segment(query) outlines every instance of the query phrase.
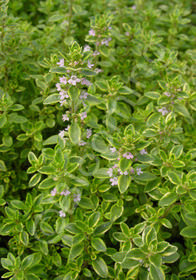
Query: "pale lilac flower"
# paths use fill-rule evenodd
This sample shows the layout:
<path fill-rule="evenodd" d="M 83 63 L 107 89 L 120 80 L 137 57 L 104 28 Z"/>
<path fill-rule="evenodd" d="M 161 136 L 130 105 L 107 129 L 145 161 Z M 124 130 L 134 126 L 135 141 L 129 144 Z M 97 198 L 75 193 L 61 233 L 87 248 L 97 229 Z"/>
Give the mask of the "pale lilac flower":
<path fill-rule="evenodd" d="M 101 53 L 98 51 L 94 51 L 92 55 L 95 56 L 99 55 Z"/>
<path fill-rule="evenodd" d="M 62 115 L 62 120 L 65 121 L 69 121 L 69 117 L 65 114 Z"/>
<path fill-rule="evenodd" d="M 83 146 L 87 144 L 86 142 L 82 140 L 83 141 L 80 141 L 78 145 L 81 146 Z"/>
<path fill-rule="evenodd" d="M 118 171 L 120 174 L 121 175 L 125 174 L 119 169 L 118 170 Z"/>
<path fill-rule="evenodd" d="M 81 115 L 81 120 L 85 120 L 83 119 L 87 117 L 87 112 L 82 112 Z"/>
<path fill-rule="evenodd" d="M 89 86 L 93 84 L 91 82 L 84 78 L 82 78 L 81 83 L 82 85 L 86 85 Z"/>
<path fill-rule="evenodd" d="M 117 163 L 116 165 L 115 163 L 112 168 L 114 169 L 118 167 Z"/>
<path fill-rule="evenodd" d="M 97 41 L 96 44 L 98 47 L 100 44 L 100 42 Z"/>
<path fill-rule="evenodd" d="M 160 112 L 161 112 L 163 116 L 168 113 L 167 109 L 164 107 L 163 107 L 157 111 Z"/>
<path fill-rule="evenodd" d="M 94 36 L 95 36 L 96 32 L 95 34 L 95 30 L 91 29 L 89 31 L 89 35 Z"/>
<path fill-rule="evenodd" d="M 62 90 L 61 87 L 60 83 L 57 83 L 56 85 L 57 91 L 61 91 Z"/>
<path fill-rule="evenodd" d="M 133 168 L 131 166 L 130 172 L 133 173 L 135 172 Z"/>
<path fill-rule="evenodd" d="M 117 185 L 118 185 L 118 181 L 117 177 L 113 177 L 115 178 L 111 178 L 110 181 L 112 184 L 111 183 L 112 186 Z"/>
<path fill-rule="evenodd" d="M 139 262 L 142 263 L 144 261 L 140 259 Z"/>
<path fill-rule="evenodd" d="M 124 152 L 123 157 L 129 159 L 133 159 L 134 156 L 129 152 L 125 153 Z"/>
<path fill-rule="evenodd" d="M 68 81 L 69 84 L 76 85 L 76 83 L 79 83 L 80 81 L 79 77 L 78 79 L 77 76 L 74 75 L 72 76 L 71 77 Z"/>
<path fill-rule="evenodd" d="M 58 135 L 62 138 L 64 137 L 64 130 L 61 130 Z"/>
<path fill-rule="evenodd" d="M 68 125 L 66 129 L 65 127 L 65 131 L 68 131 L 70 127 L 70 125 Z"/>
<path fill-rule="evenodd" d="M 61 217 L 65 217 L 66 215 L 66 213 L 64 211 L 60 210 L 59 213 L 60 218 Z"/>
<path fill-rule="evenodd" d="M 74 194 L 74 202 L 79 202 L 81 199 L 81 195 L 79 194 Z"/>
<path fill-rule="evenodd" d="M 128 175 L 128 171 L 126 171 L 125 170 L 124 175 Z"/>
<path fill-rule="evenodd" d="M 78 63 L 76 60 L 74 63 L 75 66 L 79 64 Z"/>
<path fill-rule="evenodd" d="M 113 176 L 113 169 L 112 168 L 108 168 L 110 169 L 106 172 L 110 175 L 108 176 L 111 177 Z"/>
<path fill-rule="evenodd" d="M 61 67 L 64 67 L 64 59 L 60 59 L 59 63 L 58 61 L 57 64 L 58 65 Z"/>
<path fill-rule="evenodd" d="M 63 106 L 66 102 L 66 100 L 62 100 L 61 102 L 60 100 L 60 106 Z"/>
<path fill-rule="evenodd" d="M 168 92 L 164 92 L 164 96 L 165 95 L 169 97 L 172 95 Z"/>
<path fill-rule="evenodd" d="M 70 194 L 70 191 L 66 190 L 65 190 L 61 192 L 61 195 L 65 195 L 66 196 Z"/>
<path fill-rule="evenodd" d="M 108 41 L 111 41 L 113 39 L 110 37 L 108 37 Z"/>
<path fill-rule="evenodd" d="M 136 10 L 137 8 L 136 4 L 135 6 L 134 4 L 131 8 L 133 9 L 131 10 Z"/>
<path fill-rule="evenodd" d="M 64 76 L 59 78 L 60 82 L 61 83 L 66 85 L 67 83 L 67 78 Z"/>
<path fill-rule="evenodd" d="M 143 171 L 141 171 L 141 168 L 136 168 L 137 175 L 139 175 L 143 174 Z"/>
<path fill-rule="evenodd" d="M 85 45 L 84 48 L 83 52 L 87 52 L 90 51 L 90 46 L 89 45 Z"/>
<path fill-rule="evenodd" d="M 111 153 L 115 153 L 116 152 L 116 148 L 115 147 L 111 147 L 110 150 L 113 152 Z"/>
<path fill-rule="evenodd" d="M 125 35 L 128 36 L 131 34 L 129 32 L 125 32 Z"/>
<path fill-rule="evenodd" d="M 98 74 L 102 72 L 103 72 L 103 70 L 98 68 L 97 67 L 94 71 Z"/>
<path fill-rule="evenodd" d="M 109 25 L 108 30 L 111 30 L 113 28 L 110 26 Z"/>
<path fill-rule="evenodd" d="M 66 98 L 69 98 L 69 96 L 67 92 L 63 90 L 62 89 L 59 93 L 61 101 L 62 100 Z"/>
<path fill-rule="evenodd" d="M 147 151 L 144 149 L 143 148 L 140 152 L 141 155 L 146 154 L 147 154 Z"/>
<path fill-rule="evenodd" d="M 109 46 L 109 43 L 108 38 L 107 40 L 106 38 L 102 40 L 101 43 L 103 45 Z"/>
<path fill-rule="evenodd" d="M 67 25 L 68 24 L 70 23 L 66 20 L 65 19 L 62 23 Z"/>
<path fill-rule="evenodd" d="M 87 133 L 86 138 L 90 138 L 92 134 L 92 130 L 91 129 L 87 129 Z"/>
<path fill-rule="evenodd" d="M 94 65 L 93 63 L 92 65 L 88 59 L 88 65 L 87 63 L 88 68 L 92 68 Z"/>
<path fill-rule="evenodd" d="M 51 191 L 51 195 L 54 196 L 55 196 L 57 192 L 56 188 L 55 188 Z"/>
<path fill-rule="evenodd" d="M 80 97 L 80 99 L 87 99 L 88 93 L 84 91 L 82 91 Z"/>

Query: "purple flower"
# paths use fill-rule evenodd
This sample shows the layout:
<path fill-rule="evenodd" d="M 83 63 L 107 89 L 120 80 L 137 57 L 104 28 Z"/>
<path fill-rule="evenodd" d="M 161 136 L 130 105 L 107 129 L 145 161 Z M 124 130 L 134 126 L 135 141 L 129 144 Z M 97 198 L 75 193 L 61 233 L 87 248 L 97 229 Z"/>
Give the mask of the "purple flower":
<path fill-rule="evenodd" d="M 128 175 L 128 171 L 126 171 L 125 170 L 124 175 Z"/>
<path fill-rule="evenodd" d="M 99 55 L 101 53 L 97 51 L 94 51 L 92 55 L 95 56 Z"/>
<path fill-rule="evenodd" d="M 65 121 L 69 121 L 69 117 L 65 114 L 62 115 L 62 120 Z"/>
<path fill-rule="evenodd" d="M 133 159 L 134 156 L 129 152 L 125 153 L 124 152 L 123 157 L 129 159 Z"/>
<path fill-rule="evenodd" d="M 116 165 L 115 163 L 112 168 L 114 169 L 118 167 L 117 163 Z"/>
<path fill-rule="evenodd" d="M 79 194 L 74 194 L 74 202 L 79 202 L 81 199 L 81 195 Z"/>
<path fill-rule="evenodd" d="M 113 176 L 113 169 L 112 168 L 108 168 L 110 169 L 106 172 L 110 175 L 108 176 L 111 177 Z"/>
<path fill-rule="evenodd" d="M 60 98 L 62 100 L 66 98 L 69 98 L 69 96 L 66 91 L 62 90 L 59 92 Z"/>
<path fill-rule="evenodd" d="M 67 78 L 64 76 L 59 78 L 60 82 L 61 83 L 66 85 L 67 83 Z"/>
<path fill-rule="evenodd" d="M 108 30 L 111 30 L 113 28 L 110 26 L 109 25 Z"/>
<path fill-rule="evenodd" d="M 95 30 L 91 29 L 89 31 L 89 35 L 94 36 L 96 35 Z"/>
<path fill-rule="evenodd" d="M 60 218 L 61 217 L 65 217 L 66 215 L 66 213 L 64 211 L 60 210 L 59 213 Z"/>
<path fill-rule="evenodd" d="M 81 146 L 83 146 L 87 144 L 86 142 L 82 140 L 83 141 L 80 141 L 78 145 Z"/>
<path fill-rule="evenodd" d="M 51 195 L 54 196 L 55 196 L 57 192 L 56 188 L 55 188 L 51 191 Z"/>
<path fill-rule="evenodd" d="M 83 119 L 87 117 L 87 112 L 82 112 L 81 115 L 81 120 L 85 120 Z"/>
<path fill-rule="evenodd" d="M 86 85 L 89 86 L 93 84 L 91 82 L 84 78 L 82 78 L 81 83 L 82 85 Z"/>
<path fill-rule="evenodd" d="M 87 63 L 88 68 L 92 68 L 94 65 L 93 63 L 92 65 L 88 59 L 88 65 Z"/>
<path fill-rule="evenodd" d="M 89 45 L 85 45 L 84 48 L 83 52 L 87 52 L 90 51 L 90 46 Z"/>
<path fill-rule="evenodd" d="M 161 112 L 163 116 L 168 113 L 167 109 L 164 107 L 163 107 L 157 111 L 160 112 Z"/>
<path fill-rule="evenodd" d="M 66 190 L 65 190 L 61 192 L 61 195 L 65 195 L 66 196 L 70 194 L 70 191 Z"/>
<path fill-rule="evenodd" d="M 80 99 L 87 99 L 88 93 L 84 91 L 82 91 L 80 97 Z"/>
<path fill-rule="evenodd" d="M 102 46 L 103 45 L 109 46 L 109 40 L 107 39 L 103 39 L 101 42 Z"/>
<path fill-rule="evenodd" d="M 131 166 L 130 172 L 133 173 L 135 172 L 133 168 Z"/>
<path fill-rule="evenodd" d="M 172 95 L 168 92 L 164 92 L 164 96 L 165 95 L 169 97 Z"/>
<path fill-rule="evenodd" d="M 120 174 L 121 175 L 125 174 L 119 169 L 118 170 L 118 171 Z"/>
<path fill-rule="evenodd" d="M 139 175 L 143 174 L 143 171 L 141 171 L 141 168 L 136 168 L 137 175 Z"/>
<path fill-rule="evenodd" d="M 78 77 L 74 75 L 72 76 L 71 77 L 68 81 L 69 84 L 76 85 L 76 83 L 80 82 L 80 80 L 81 79 L 77 78 Z"/>
<path fill-rule="evenodd" d="M 61 67 L 64 67 L 64 59 L 60 59 L 59 63 L 58 61 L 57 64 L 58 65 Z"/>
<path fill-rule="evenodd" d="M 68 131 L 70 127 L 70 125 L 68 125 L 66 129 L 65 127 L 65 131 Z"/>
<path fill-rule="evenodd" d="M 87 129 L 87 133 L 86 138 L 90 138 L 92 134 L 92 130 L 91 129 Z"/>
<path fill-rule="evenodd" d="M 58 135 L 62 138 L 64 137 L 64 130 L 61 130 Z"/>
<path fill-rule="evenodd" d="M 136 10 L 137 8 L 136 4 L 135 6 L 134 4 L 131 8 L 132 10 Z"/>
<path fill-rule="evenodd" d="M 115 147 L 111 147 L 110 149 L 112 153 L 115 153 L 116 152 L 116 148 Z"/>
<path fill-rule="evenodd" d="M 118 185 L 118 181 L 117 177 L 113 177 L 115 178 L 111 178 L 110 181 L 112 186 L 117 185 Z"/>
<path fill-rule="evenodd" d="M 102 72 L 103 72 L 103 70 L 98 68 L 97 67 L 94 71 L 98 74 Z"/>
<path fill-rule="evenodd" d="M 147 154 L 147 151 L 144 149 L 143 148 L 140 152 L 141 155 L 146 154 Z"/>
<path fill-rule="evenodd" d="M 128 36 L 131 34 L 129 32 L 125 32 L 125 35 Z"/>
<path fill-rule="evenodd" d="M 62 90 L 61 87 L 60 83 L 57 83 L 56 85 L 57 91 L 61 91 Z"/>

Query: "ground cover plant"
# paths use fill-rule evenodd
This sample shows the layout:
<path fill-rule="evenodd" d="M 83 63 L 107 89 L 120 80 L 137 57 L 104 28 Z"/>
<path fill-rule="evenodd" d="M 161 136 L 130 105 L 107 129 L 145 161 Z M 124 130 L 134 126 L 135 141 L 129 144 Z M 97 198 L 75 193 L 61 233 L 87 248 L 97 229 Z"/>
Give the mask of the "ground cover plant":
<path fill-rule="evenodd" d="M 36 1 L 0 0 L 0 175 L 0 253 L 1 261 L 0 274 L 2 279 L 23 280 L 49 279 L 54 280 L 94 279 L 137 280 L 194 280 L 196 276 L 196 135 L 195 131 L 196 123 L 196 1 L 186 0 L 94 0 L 53 0 Z"/>

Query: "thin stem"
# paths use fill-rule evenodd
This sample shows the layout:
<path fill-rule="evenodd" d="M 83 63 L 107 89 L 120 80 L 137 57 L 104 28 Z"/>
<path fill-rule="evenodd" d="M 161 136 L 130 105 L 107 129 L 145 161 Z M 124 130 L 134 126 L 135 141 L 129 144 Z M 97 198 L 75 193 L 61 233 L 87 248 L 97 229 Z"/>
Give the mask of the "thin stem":
<path fill-rule="evenodd" d="M 72 12 L 73 4 L 74 0 L 70 0 L 69 11 L 69 18 L 68 23 L 69 21 L 68 26 L 67 35 L 71 34 L 70 33 L 71 26 L 72 16 Z"/>

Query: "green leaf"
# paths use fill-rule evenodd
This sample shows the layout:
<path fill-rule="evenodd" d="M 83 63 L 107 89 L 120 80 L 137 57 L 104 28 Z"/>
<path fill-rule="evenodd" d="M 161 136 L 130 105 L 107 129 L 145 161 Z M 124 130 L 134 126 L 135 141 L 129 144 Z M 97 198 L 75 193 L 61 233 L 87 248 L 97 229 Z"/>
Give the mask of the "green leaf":
<path fill-rule="evenodd" d="M 94 249 L 98 251 L 106 251 L 107 248 L 104 242 L 101 238 L 95 237 L 97 238 L 93 237 L 91 240 L 91 244 Z"/>
<path fill-rule="evenodd" d="M 120 175 L 118 179 L 118 186 L 120 193 L 123 193 L 127 191 L 125 190 L 127 190 L 129 186 L 131 181 L 131 177 L 128 175 Z"/>
<path fill-rule="evenodd" d="M 181 232 L 180 233 L 183 237 L 190 238 L 196 238 L 196 227 L 188 226 L 184 228 L 183 228 Z"/>
<path fill-rule="evenodd" d="M 152 181 L 156 179 L 158 179 L 156 178 L 158 177 L 153 174 L 149 172 L 143 172 L 142 174 L 133 176 L 134 181 L 135 180 L 148 181 Z"/>
<path fill-rule="evenodd" d="M 182 154 L 183 150 L 183 145 L 177 145 L 173 147 L 170 152 L 171 156 L 173 154 L 177 160 Z"/>
<path fill-rule="evenodd" d="M 190 118 L 191 118 L 191 116 L 189 112 L 185 106 L 180 104 L 175 104 L 174 107 L 177 113 L 185 117 Z"/>
<path fill-rule="evenodd" d="M 103 223 L 102 224 L 97 226 L 94 231 L 93 235 L 99 235 L 103 234 L 107 231 L 109 230 L 112 225 L 112 222 L 110 221 Z"/>
<path fill-rule="evenodd" d="M 107 91 L 108 89 L 108 85 L 106 81 L 105 80 L 101 80 L 101 79 L 97 81 L 96 80 L 96 85 L 99 89 L 103 91 Z"/>
<path fill-rule="evenodd" d="M 165 276 L 164 272 L 161 267 L 157 267 L 153 265 L 150 265 L 150 274 L 151 280 L 165 280 Z"/>
<path fill-rule="evenodd" d="M 82 253 L 84 249 L 84 245 L 80 243 L 79 244 L 73 245 L 71 248 L 69 255 L 69 259 L 71 260 L 77 257 L 82 254 Z"/>
<path fill-rule="evenodd" d="M 60 101 L 59 94 L 53 94 L 49 96 L 43 101 L 44 106 L 45 105 L 54 104 L 59 102 Z"/>
<path fill-rule="evenodd" d="M 20 239 L 22 243 L 26 246 L 28 246 L 29 240 L 29 236 L 27 232 L 23 231 L 22 231 L 19 236 Z"/>
<path fill-rule="evenodd" d="M 168 206 L 174 203 L 175 203 L 178 198 L 178 195 L 175 193 L 167 192 L 169 193 L 167 193 L 161 198 L 159 202 L 159 206 L 164 207 L 164 206 Z"/>
<path fill-rule="evenodd" d="M 0 128 L 2 128 L 5 124 L 7 122 L 7 118 L 5 114 L 4 114 L 0 116 Z"/>
<path fill-rule="evenodd" d="M 30 254 L 32 255 L 29 255 L 23 259 L 22 263 L 21 264 L 21 268 L 24 270 L 32 266 L 33 264 L 34 266 L 35 254 Z"/>
<path fill-rule="evenodd" d="M 38 187 L 40 189 L 49 189 L 55 186 L 56 185 L 56 181 L 55 181 L 51 178 L 47 178 L 41 182 Z"/>
<path fill-rule="evenodd" d="M 71 87 L 68 91 L 68 93 L 72 101 L 76 103 L 80 94 L 80 92 L 78 88 L 76 87 Z"/>
<path fill-rule="evenodd" d="M 140 264 L 139 260 L 135 260 L 130 258 L 126 258 L 122 263 L 122 265 L 121 263 L 122 268 L 126 269 L 130 269 L 129 270 L 134 268 L 135 267 L 139 266 Z"/>
<path fill-rule="evenodd" d="M 88 219 L 89 228 L 95 227 L 99 221 L 99 220 L 101 216 L 100 212 L 95 212 L 91 214 Z"/>
<path fill-rule="evenodd" d="M 10 202 L 13 208 L 24 210 L 26 208 L 24 203 L 22 201 L 18 200 L 13 200 Z"/>
<path fill-rule="evenodd" d="M 30 180 L 29 182 L 29 186 L 32 187 L 38 184 L 41 179 L 41 174 L 37 173 L 38 174 L 33 175 Z"/>
<path fill-rule="evenodd" d="M 177 173 L 176 175 L 176 173 L 172 171 L 168 171 L 167 173 L 167 177 L 168 176 L 170 181 L 174 184 L 180 185 L 181 184 L 181 180 L 178 175 Z"/>
<path fill-rule="evenodd" d="M 158 99 L 160 97 L 160 93 L 156 92 L 146 92 L 148 93 L 144 93 L 144 97 L 145 96 L 151 99 Z"/>
<path fill-rule="evenodd" d="M 48 71 L 52 73 L 63 74 L 67 74 L 67 69 L 64 67 L 55 67 L 49 70 L 51 71 Z"/>
<path fill-rule="evenodd" d="M 5 164 L 3 160 L 0 160 L 0 171 L 5 172 L 6 172 L 7 169 Z"/>
<path fill-rule="evenodd" d="M 92 209 L 94 206 L 91 199 L 87 197 L 82 197 L 79 203 L 79 205 L 81 208 L 88 209 Z"/>
<path fill-rule="evenodd" d="M 108 274 L 108 270 L 107 266 L 105 262 L 102 258 L 98 257 L 96 260 L 92 261 L 92 264 L 93 268 L 98 275 L 103 278 L 107 278 Z"/>
<path fill-rule="evenodd" d="M 9 115 L 9 122 L 14 123 L 19 123 L 20 124 L 28 121 L 28 119 L 22 116 L 17 114 L 18 113 L 13 113 Z"/>
<path fill-rule="evenodd" d="M 162 256 L 157 254 L 155 254 L 149 257 L 149 259 L 150 263 L 156 267 L 160 267 L 162 263 Z"/>
<path fill-rule="evenodd" d="M 110 219 L 111 221 L 115 221 L 117 219 L 123 214 L 124 208 L 123 206 L 113 205 L 110 210 Z"/>
<path fill-rule="evenodd" d="M 81 130 L 77 122 L 75 120 L 71 125 L 69 129 L 69 136 L 72 143 L 76 145 L 77 144 L 79 144 L 81 137 Z"/>
<path fill-rule="evenodd" d="M 119 163 L 120 170 L 123 172 L 125 172 L 130 166 L 132 162 L 131 160 L 126 158 L 122 158 Z"/>
<path fill-rule="evenodd" d="M 28 220 L 26 222 L 26 226 L 27 230 L 32 237 L 35 233 L 36 229 L 35 222 L 34 223 L 33 219 Z"/>
<path fill-rule="evenodd" d="M 132 94 L 134 91 L 131 89 L 125 86 L 124 86 L 122 87 L 118 90 L 119 95 L 120 94 L 125 95 Z"/>

